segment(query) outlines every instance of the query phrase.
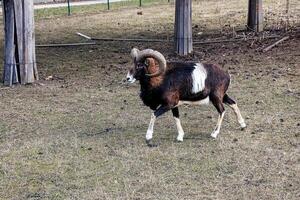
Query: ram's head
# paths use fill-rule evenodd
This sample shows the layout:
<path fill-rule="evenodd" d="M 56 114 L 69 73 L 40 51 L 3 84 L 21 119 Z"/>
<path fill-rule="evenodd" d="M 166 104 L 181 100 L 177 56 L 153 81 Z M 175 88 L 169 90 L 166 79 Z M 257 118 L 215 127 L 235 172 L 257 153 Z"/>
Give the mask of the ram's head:
<path fill-rule="evenodd" d="M 162 54 L 157 51 L 155 51 L 151 49 L 147 49 L 140 51 L 138 49 L 134 48 L 131 51 L 131 56 L 133 60 L 133 64 L 129 69 L 127 75 L 127 81 L 131 83 L 135 82 L 135 80 L 140 80 L 143 76 L 150 77 L 154 77 L 158 76 L 164 72 L 166 68 L 166 60 Z M 156 70 L 156 61 L 158 64 L 158 70 Z"/>

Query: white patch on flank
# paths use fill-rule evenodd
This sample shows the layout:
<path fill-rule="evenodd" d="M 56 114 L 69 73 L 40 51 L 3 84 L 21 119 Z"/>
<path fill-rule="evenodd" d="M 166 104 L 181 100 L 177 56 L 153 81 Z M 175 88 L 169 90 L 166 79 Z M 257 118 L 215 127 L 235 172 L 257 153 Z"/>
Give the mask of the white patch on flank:
<path fill-rule="evenodd" d="M 131 72 L 128 72 L 126 78 L 129 83 L 134 83 L 136 79 L 134 78 L 132 74 L 129 73 Z"/>
<path fill-rule="evenodd" d="M 197 93 L 203 91 L 203 90 L 205 87 L 205 81 L 207 77 L 207 72 L 203 65 L 200 63 L 198 63 L 194 66 L 195 68 L 192 73 L 193 85 L 192 89 L 192 93 Z"/>
<path fill-rule="evenodd" d="M 184 133 L 183 129 L 182 128 L 181 123 L 179 118 L 174 117 L 176 124 L 178 132 L 177 141 L 183 142 L 181 141 L 183 141 Z"/>
<path fill-rule="evenodd" d="M 179 101 L 178 105 L 176 106 L 185 105 L 202 105 L 209 104 L 209 97 L 205 97 L 207 98 L 197 101 Z"/>
<path fill-rule="evenodd" d="M 146 135 L 146 140 L 151 140 L 153 136 L 154 123 L 155 123 L 156 118 L 154 114 L 153 115 L 152 113 L 151 118 L 148 129 Z"/>

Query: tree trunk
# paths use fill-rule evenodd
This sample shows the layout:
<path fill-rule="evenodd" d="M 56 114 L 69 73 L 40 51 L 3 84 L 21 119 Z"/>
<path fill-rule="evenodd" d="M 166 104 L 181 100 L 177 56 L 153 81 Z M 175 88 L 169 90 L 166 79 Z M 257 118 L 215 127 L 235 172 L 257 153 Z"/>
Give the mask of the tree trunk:
<path fill-rule="evenodd" d="M 35 47 L 34 24 L 34 19 L 33 0 L 3 0 L 4 25 L 5 33 L 5 42 L 4 75 L 4 85 L 8 85 L 10 86 L 15 83 L 19 83 L 23 84 L 32 83 L 38 79 L 37 67 L 36 66 Z"/>
<path fill-rule="evenodd" d="M 289 13 L 290 1 L 288 0 L 286 0 L 286 13 Z"/>
<path fill-rule="evenodd" d="M 190 0 L 176 0 L 175 19 L 175 44 L 176 52 L 180 55 L 186 55 L 192 52 L 193 48 L 192 43 L 192 1 Z"/>
<path fill-rule="evenodd" d="M 14 83 L 18 83 L 18 78 L 16 66 L 15 53 L 15 45 L 14 40 L 15 34 L 14 17 L 14 13 L 13 2 L 11 1 L 3 1 L 3 6 L 2 4 L 4 16 L 4 23 L 5 41 L 4 46 L 5 44 L 4 61 L 4 66 L 3 79 L 4 85 L 10 86 Z"/>
<path fill-rule="evenodd" d="M 262 4 L 262 0 L 249 0 L 248 13 L 248 19 L 247 26 L 248 24 L 248 29 L 252 31 L 259 32 L 263 31 L 263 13 Z"/>

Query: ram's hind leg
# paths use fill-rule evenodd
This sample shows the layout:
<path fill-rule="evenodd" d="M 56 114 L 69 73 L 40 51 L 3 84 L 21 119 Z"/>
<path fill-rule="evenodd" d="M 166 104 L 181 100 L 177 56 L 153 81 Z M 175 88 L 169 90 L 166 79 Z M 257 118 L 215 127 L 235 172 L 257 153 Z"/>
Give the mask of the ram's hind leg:
<path fill-rule="evenodd" d="M 245 122 L 236 103 L 233 99 L 231 99 L 226 93 L 223 99 L 223 102 L 229 106 L 231 108 L 232 108 L 235 113 L 237 120 L 241 127 L 241 128 L 245 128 L 246 126 Z"/>
<path fill-rule="evenodd" d="M 182 142 L 183 140 L 184 135 L 184 131 L 183 131 L 179 117 L 179 111 L 178 107 L 176 107 L 172 109 L 172 113 L 176 123 L 177 130 L 178 132 L 177 141 Z"/>
<path fill-rule="evenodd" d="M 216 108 L 219 114 L 218 120 L 216 126 L 214 130 L 211 134 L 212 137 L 215 138 L 216 138 L 220 131 L 221 126 L 225 112 L 225 111 L 222 100 L 218 96 L 212 95 L 210 98 L 210 99 L 212 103 Z"/>

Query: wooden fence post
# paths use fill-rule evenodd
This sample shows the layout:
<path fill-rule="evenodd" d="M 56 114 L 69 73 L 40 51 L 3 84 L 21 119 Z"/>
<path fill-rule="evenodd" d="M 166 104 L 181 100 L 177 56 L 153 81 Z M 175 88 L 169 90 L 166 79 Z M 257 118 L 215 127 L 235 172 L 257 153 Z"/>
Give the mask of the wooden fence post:
<path fill-rule="evenodd" d="M 176 0 L 175 17 L 175 44 L 176 52 L 180 55 L 186 55 L 192 52 L 193 48 L 192 43 L 192 1 L 190 0 Z"/>
<path fill-rule="evenodd" d="M 248 21 L 247 23 L 248 29 L 256 32 L 260 32 L 263 31 L 263 13 L 262 4 L 262 0 L 249 0 L 248 11 Z"/>
<path fill-rule="evenodd" d="M 67 5 L 68 9 L 68 16 L 72 15 L 71 14 L 70 0 L 67 0 L 68 7 Z"/>
<path fill-rule="evenodd" d="M 4 71 L 3 75 L 4 85 L 10 86 L 15 83 L 19 83 L 23 84 L 32 83 L 36 80 L 38 80 L 38 76 L 36 62 L 35 46 L 34 23 L 34 19 L 33 0 L 25 0 L 21 1 L 17 0 L 3 0 L 4 25 L 5 35 L 5 42 L 4 65 Z"/>

